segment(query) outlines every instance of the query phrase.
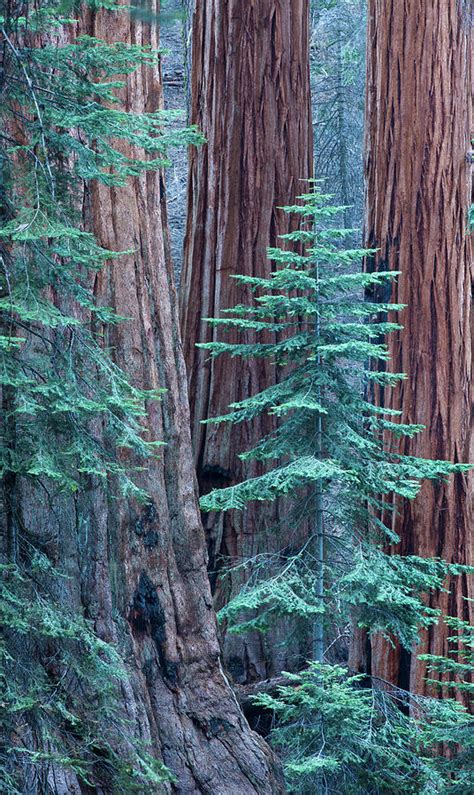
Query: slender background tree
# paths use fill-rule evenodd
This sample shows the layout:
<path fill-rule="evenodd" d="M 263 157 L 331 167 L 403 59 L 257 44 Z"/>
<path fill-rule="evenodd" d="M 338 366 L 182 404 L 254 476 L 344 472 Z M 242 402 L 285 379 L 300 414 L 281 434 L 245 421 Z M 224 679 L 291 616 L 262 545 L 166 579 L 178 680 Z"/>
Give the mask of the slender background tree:
<path fill-rule="evenodd" d="M 345 206 L 344 223 L 348 228 L 354 227 L 360 230 L 364 199 L 363 180 L 363 146 L 364 112 L 366 4 L 363 0 L 311 0 L 311 45 L 310 49 L 311 83 L 314 136 L 314 164 L 315 178 L 323 180 L 324 189 L 332 194 L 335 202 Z"/>

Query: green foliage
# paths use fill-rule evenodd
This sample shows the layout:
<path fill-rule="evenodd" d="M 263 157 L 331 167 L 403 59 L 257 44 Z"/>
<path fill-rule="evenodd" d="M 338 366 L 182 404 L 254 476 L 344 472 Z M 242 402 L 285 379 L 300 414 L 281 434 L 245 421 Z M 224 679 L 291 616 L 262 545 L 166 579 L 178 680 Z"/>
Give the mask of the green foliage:
<path fill-rule="evenodd" d="M 391 318 L 404 307 L 389 303 L 390 283 L 397 273 L 360 273 L 359 260 L 372 252 L 341 247 L 350 230 L 331 228 L 341 208 L 329 206 L 317 187 L 287 211 L 301 216 L 301 230 L 283 236 L 287 245 L 300 244 L 301 250 L 269 249 L 276 268 L 268 279 L 235 276 L 255 291 L 253 306 L 236 306 L 210 322 L 224 332 L 220 339 L 203 345 L 211 354 L 270 359 L 281 367 L 278 383 L 230 407 L 230 412 L 209 422 L 249 422 L 264 413 L 278 418 L 272 431 L 241 457 L 267 463 L 265 474 L 203 496 L 200 507 L 206 511 L 244 509 L 249 501 L 285 498 L 287 526 L 291 527 L 302 517 L 311 527 L 305 544 L 281 558 L 259 556 L 242 591 L 219 612 L 231 632 L 264 631 L 282 615 L 313 629 L 313 654 L 322 661 L 322 621 L 328 635 L 337 639 L 352 622 L 397 641 L 412 652 L 421 629 L 438 622 L 440 612 L 428 607 L 426 593 L 444 588 L 446 578 L 467 571 L 467 567 L 451 565 L 442 560 L 387 554 L 386 546 L 399 540 L 391 528 L 394 509 L 416 496 L 424 479 L 440 480 L 469 467 L 404 455 L 400 441 L 421 432 L 424 426 L 404 424 L 399 412 L 374 406 L 367 397 L 373 384 L 394 389 L 405 376 L 388 372 L 385 336 L 402 328 Z M 270 737 L 284 760 L 291 793 L 425 793 L 459 792 L 472 781 L 464 767 L 472 755 L 472 721 L 454 700 L 412 699 L 400 690 L 363 687 L 364 677 L 350 675 L 341 667 L 312 663 L 307 671 L 288 676 L 289 684 L 278 688 L 277 695 L 260 695 L 256 703 L 274 713 L 277 723 Z M 460 688 L 468 686 L 467 673 L 473 659 L 465 657 L 459 662 L 429 659 L 431 666 L 466 677 Z M 254 334 L 253 341 L 238 344 L 225 341 L 225 329 L 241 329 Z M 367 291 L 382 300 L 364 301 Z M 452 751 L 447 759 L 440 754 L 441 746 Z"/>
<path fill-rule="evenodd" d="M 391 528 L 392 494 L 402 499 L 414 499 L 424 479 L 439 479 L 469 467 L 403 455 L 398 440 L 419 433 L 423 427 L 403 423 L 398 412 L 374 406 L 365 396 L 373 381 L 393 388 L 404 376 L 374 369 L 374 362 L 386 362 L 389 354 L 383 337 L 401 327 L 387 313 L 403 309 L 400 305 L 363 301 L 366 288 L 382 290 L 395 277 L 395 273 L 365 273 L 355 270 L 366 250 L 341 248 L 341 242 L 350 230 L 333 230 L 330 225 L 341 209 L 327 205 L 327 198 L 316 189 L 301 197 L 302 203 L 285 210 L 301 215 L 302 229 L 282 237 L 290 244 L 299 243 L 306 247 L 304 253 L 283 249 L 269 249 L 269 255 L 277 267 L 268 279 L 236 275 L 238 281 L 251 286 L 256 295 L 253 306 L 238 306 L 224 312 L 224 317 L 208 321 L 222 330 L 237 328 L 254 331 L 255 342 L 229 343 L 223 339 L 201 345 L 214 356 L 224 353 L 247 358 L 268 357 L 282 367 L 280 381 L 259 393 L 231 406 L 230 413 L 209 422 L 248 422 L 265 412 L 280 419 L 273 431 L 242 457 L 269 463 L 265 474 L 203 496 L 201 506 L 204 511 L 243 509 L 249 501 L 290 497 L 295 504 L 307 500 L 307 515 L 316 517 L 314 487 L 321 488 L 329 565 L 325 565 L 325 609 L 320 603 L 317 612 L 354 618 L 360 625 L 395 636 L 410 649 L 420 628 L 436 620 L 438 615 L 424 604 L 423 593 L 442 587 L 445 576 L 459 572 L 442 561 L 385 555 L 384 544 L 398 541 Z M 317 607 L 315 551 L 310 544 L 299 550 L 271 580 L 257 572 L 257 591 L 252 581 L 233 603 L 225 607 L 221 616 L 234 619 L 240 613 L 256 609 L 259 598 L 265 611 L 256 622 L 263 627 L 272 614 L 311 615 Z"/>
<path fill-rule="evenodd" d="M 94 182 L 120 189 L 127 181 L 167 164 L 170 148 L 201 140 L 194 128 L 168 134 L 166 124 L 171 114 L 155 108 L 149 113 L 131 113 L 120 100 L 124 77 L 138 68 L 155 68 L 159 54 L 146 46 L 104 42 L 85 35 L 65 42 L 64 24 L 74 31 L 78 6 L 71 0 L 46 0 L 40 3 L 12 3 L 5 7 L 0 21 L 2 44 L 0 166 L 0 380 L 2 395 L 2 439 L 0 463 L 8 539 L 0 561 L 1 621 L 0 672 L 2 694 L 0 777 L 10 793 L 25 791 L 27 770 L 34 769 L 41 791 L 46 791 L 49 766 L 72 768 L 83 782 L 105 782 L 112 792 L 141 792 L 170 778 L 163 765 L 132 739 L 136 728 L 127 726 L 114 705 L 124 675 L 116 649 L 98 639 L 89 623 L 66 606 L 75 603 L 70 582 L 48 564 L 41 550 L 48 548 L 48 531 L 37 527 L 19 510 L 19 490 L 53 509 L 67 495 L 79 496 L 98 483 L 114 497 L 118 492 L 144 502 L 148 497 L 136 482 L 136 474 L 161 444 L 160 440 L 148 441 L 144 434 L 148 403 L 160 398 L 161 390 L 140 390 L 114 362 L 107 345 L 110 326 L 128 321 L 94 300 L 94 281 L 102 268 L 120 267 L 121 252 L 105 251 L 85 226 L 82 201 L 89 196 L 87 184 Z M 128 14 L 128 9 L 114 1 L 90 2 L 90 6 Z"/>
<path fill-rule="evenodd" d="M 114 452 L 118 448 L 132 448 L 141 458 L 152 454 L 158 443 L 143 440 L 142 418 L 146 415 L 145 401 L 159 398 L 158 393 L 135 388 L 104 351 L 100 325 L 121 321 L 110 308 L 96 305 L 90 286 L 94 273 L 118 255 L 99 247 L 93 235 L 81 228 L 76 192 L 81 180 L 95 180 L 108 185 L 122 185 L 128 178 L 165 164 L 169 147 L 199 140 L 194 129 L 168 135 L 163 124 L 170 115 L 160 110 L 145 114 L 130 113 L 121 107 L 116 90 L 124 84 L 117 76 L 126 74 L 141 66 L 155 66 L 158 55 L 149 48 L 118 42 L 110 45 L 87 36 L 80 36 L 71 44 L 46 43 L 39 47 L 34 32 L 52 32 L 62 22 L 63 4 L 50 2 L 39 10 L 31 9 L 25 18 L 13 17 L 4 20 L 4 100 L 1 107 L 3 145 L 0 164 L 4 197 L 0 215 L 0 245 L 1 249 L 0 300 L 2 343 L 1 383 L 6 387 L 5 423 L 15 428 L 16 443 L 2 449 L 1 467 L 4 472 L 47 478 L 69 492 L 78 489 L 80 473 L 106 478 L 109 473 L 118 477 L 124 491 L 145 499 Z M 137 155 L 124 155 L 122 143 L 131 144 Z M 21 120 L 21 133 L 14 127 L 17 118 Z"/>
<path fill-rule="evenodd" d="M 52 763 L 75 772 L 80 781 L 91 784 L 98 778 L 107 781 L 115 793 L 141 793 L 144 787 L 173 779 L 163 765 L 149 754 L 145 745 L 135 741 L 124 716 L 117 713 L 114 703 L 126 674 L 117 651 L 94 633 L 91 624 L 63 606 L 70 582 L 50 565 L 46 556 L 35 554 L 28 568 L 0 563 L 0 621 L 3 631 L 0 641 L 0 736 L 11 738 L 8 746 L 0 746 L 0 772 L 10 794 L 23 793 L 23 772 L 31 765 L 38 766 L 38 776 L 46 791 L 48 767 Z M 53 585 L 48 589 L 38 589 L 37 582 L 46 575 Z M 107 734 L 102 733 L 104 724 L 108 727 Z"/>
<path fill-rule="evenodd" d="M 266 631 L 277 618 L 284 616 L 310 621 L 321 615 L 331 631 L 336 621 L 341 627 L 353 616 L 359 626 L 385 635 L 390 642 L 395 636 L 408 651 L 417 641 L 420 628 L 430 626 L 438 621 L 440 613 L 424 604 L 423 595 L 434 589 L 442 590 L 446 576 L 458 574 L 461 568 L 436 559 L 425 559 L 415 556 L 389 555 L 376 545 L 362 542 L 354 549 L 346 539 L 328 537 L 334 549 L 324 567 L 325 589 L 323 605 L 315 589 L 315 560 L 310 548 L 311 540 L 286 561 L 286 565 L 270 575 L 271 565 L 263 559 L 241 591 L 219 611 L 219 618 L 228 622 L 228 632 L 239 634 L 254 629 Z"/>
<path fill-rule="evenodd" d="M 473 743 L 469 738 L 474 729 L 474 719 L 457 703 L 450 700 L 443 702 L 428 698 L 415 698 L 393 687 L 388 691 L 381 685 L 371 688 L 364 687 L 364 676 L 349 675 L 343 667 L 312 663 L 308 669 L 298 674 L 285 674 L 288 683 L 277 687 L 275 695 L 261 694 L 255 700 L 257 704 L 273 712 L 279 723 L 271 734 L 272 742 L 284 759 L 289 792 L 305 795 L 322 792 L 349 795 L 402 794 L 416 793 L 426 795 L 449 792 L 468 792 L 472 783 L 472 768 L 465 767 L 466 757 L 458 744 Z M 450 759 L 440 754 L 441 742 L 451 750 Z M 408 706 L 412 711 L 412 718 L 406 714 Z"/>
<path fill-rule="evenodd" d="M 447 657 L 429 654 L 419 655 L 419 659 L 427 662 L 428 680 L 432 687 L 440 689 L 440 695 L 448 694 L 454 696 L 460 694 L 471 701 L 474 694 L 474 684 L 471 679 L 474 668 L 474 628 L 469 622 L 454 616 L 443 616 L 443 622 L 449 627 L 450 633 L 448 637 L 449 653 Z M 460 722 L 456 727 L 455 765 L 449 756 L 439 759 L 438 766 L 441 773 L 450 778 L 448 791 L 460 795 L 474 790 L 474 728 L 471 721 Z M 451 725 L 447 722 L 444 727 L 448 739 L 443 741 L 452 749 L 452 743 L 449 738 Z M 432 678 L 435 673 L 440 678 Z"/>
<path fill-rule="evenodd" d="M 92 418 L 101 417 L 114 437 L 122 426 L 129 443 L 144 452 L 138 419 L 143 413 L 144 394 L 134 389 L 104 355 L 92 329 L 82 322 L 74 304 L 90 311 L 96 309 L 87 286 L 88 271 L 94 272 L 113 256 L 99 247 L 92 235 L 77 228 L 72 218 L 74 183 L 60 167 L 60 158 L 77 155 L 75 163 L 81 176 L 86 176 L 80 150 L 92 152 L 92 161 L 100 158 L 92 145 L 93 127 L 76 135 L 65 127 L 79 124 L 82 116 L 89 117 L 99 102 L 88 104 L 97 89 L 92 76 L 99 64 L 87 60 L 80 80 L 82 43 L 77 43 L 77 64 L 72 61 L 72 46 L 18 49 L 13 40 L 16 19 L 4 28 L 9 99 L 3 106 L 3 125 L 9 134 L 6 148 L 2 151 L 2 174 L 6 197 L 2 210 L 3 222 L 0 232 L 3 270 L 1 288 L 2 327 L 17 341 L 17 328 L 27 333 L 23 341 L 4 349 L 2 381 L 10 398 L 6 407 L 6 422 L 15 428 L 16 443 L 3 449 L 2 468 L 4 472 L 50 478 L 63 488 L 73 490 L 79 486 L 72 471 L 106 475 L 107 471 L 124 469 L 102 454 L 103 446 L 89 431 L 85 440 L 82 427 Z M 12 126 L 16 106 L 20 106 L 23 118 L 22 135 L 27 143 L 16 143 Z M 114 313 L 97 308 L 100 321 L 112 321 Z M 57 447 L 57 432 L 64 435 L 68 443 Z M 100 178 L 100 169 L 90 167 L 89 176 Z M 113 118 L 108 134 L 118 132 Z M 55 98 L 43 100 L 41 91 Z M 76 83 L 83 83 L 82 97 Z M 105 119 L 102 128 L 108 132 Z M 85 131 L 84 142 L 78 143 Z"/>
<path fill-rule="evenodd" d="M 444 616 L 443 620 L 452 632 L 448 637 L 449 649 L 449 657 L 444 657 L 430 654 L 420 655 L 420 659 L 427 662 L 429 671 L 448 675 L 450 679 L 446 681 L 446 676 L 443 676 L 441 682 L 437 679 L 427 679 L 432 685 L 466 693 L 474 697 L 474 682 L 472 682 L 472 673 L 474 669 L 474 628 L 469 622 L 454 616 Z"/>

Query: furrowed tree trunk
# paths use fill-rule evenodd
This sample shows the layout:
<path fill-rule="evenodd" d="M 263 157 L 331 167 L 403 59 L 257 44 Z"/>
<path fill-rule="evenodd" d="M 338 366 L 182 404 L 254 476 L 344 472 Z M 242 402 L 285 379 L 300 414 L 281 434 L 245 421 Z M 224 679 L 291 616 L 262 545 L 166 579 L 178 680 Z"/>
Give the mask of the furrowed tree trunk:
<path fill-rule="evenodd" d="M 120 707 L 135 737 L 151 743 L 151 751 L 173 771 L 178 783 L 164 785 L 163 791 L 191 795 L 195 793 L 221 794 L 276 793 L 284 791 L 278 764 L 263 740 L 251 731 L 222 670 L 215 617 L 208 581 L 206 545 L 197 502 L 197 486 L 192 457 L 186 377 L 179 333 L 176 293 L 169 254 L 163 173 L 149 172 L 132 179 L 121 189 L 95 183 L 84 188 L 83 213 L 85 227 L 94 231 L 100 244 L 115 251 L 134 250 L 98 272 L 93 288 L 98 302 L 112 307 L 128 321 L 103 329 L 105 344 L 112 346 L 116 362 L 128 372 L 137 387 L 167 389 L 160 403 L 149 402 L 146 434 L 167 443 L 160 458 L 150 461 L 136 480 L 152 499 L 145 507 L 119 497 L 109 498 L 99 482 L 80 492 L 74 501 L 63 500 L 52 513 L 26 485 L 17 487 L 23 525 L 57 534 L 56 561 L 70 578 L 66 600 L 93 621 L 99 637 L 118 645 L 129 675 L 121 685 Z M 118 41 L 158 47 L 158 26 L 133 20 L 128 13 L 85 11 L 70 35 L 87 34 L 112 43 Z M 137 112 L 157 110 L 162 102 L 160 71 L 144 66 L 127 78 L 122 94 L 127 109 Z M 92 792 L 73 775 L 53 766 L 49 783 L 56 794 Z M 104 794 L 110 791 L 99 786 L 92 791 Z"/>
<path fill-rule="evenodd" d="M 198 509 L 192 459 L 185 366 L 180 342 L 176 296 L 167 240 L 166 210 L 163 175 L 149 172 L 119 191 L 96 185 L 91 194 L 91 222 L 101 244 L 115 250 L 135 249 L 135 254 L 120 259 L 118 264 L 100 273 L 95 288 L 99 299 L 132 320 L 116 327 L 111 338 L 119 362 L 141 386 L 166 388 L 162 403 L 149 408 L 149 434 L 167 443 L 162 459 L 148 467 L 143 484 L 154 500 L 145 510 L 120 502 L 114 512 L 108 511 L 109 571 L 117 571 L 116 580 L 110 583 L 113 601 L 126 622 L 137 670 L 140 697 L 147 714 L 147 723 L 165 762 L 178 778 L 177 793 L 221 793 L 279 792 L 280 786 L 272 757 L 265 745 L 249 730 L 221 668 L 215 622 L 206 569 L 206 547 Z M 102 39 L 158 46 L 157 27 L 101 11 L 91 19 L 91 33 Z M 144 68 L 128 78 L 125 93 L 127 107 L 137 112 L 154 110 L 162 104 L 160 74 Z M 149 613 L 156 600 L 163 625 L 143 631 L 134 619 L 133 608 L 144 601 Z M 95 580 L 102 590 L 102 569 Z"/>
<path fill-rule="evenodd" d="M 368 61 L 366 163 L 366 246 L 380 250 L 368 264 L 370 268 L 402 271 L 392 297 L 408 307 L 400 314 L 404 329 L 390 339 L 391 371 L 407 373 L 408 378 L 399 388 L 375 393 L 377 404 L 403 410 L 403 422 L 424 424 L 427 430 L 402 444 L 403 454 L 462 462 L 472 461 L 472 390 L 471 305 L 472 255 L 467 223 L 467 210 L 470 200 L 469 167 L 465 159 L 469 146 L 471 111 L 469 4 L 454 0 L 407 0 L 401 9 L 395 0 L 370 0 L 368 14 Z M 426 483 L 415 501 L 398 503 L 392 526 L 401 539 L 395 551 L 472 565 L 473 539 L 472 478 L 457 474 L 446 483 Z M 442 622 L 422 634 L 421 642 L 411 655 L 377 637 L 371 647 L 371 673 L 417 693 L 430 692 L 425 680 L 426 666 L 417 657 L 422 653 L 445 655 L 456 648 L 446 640 L 452 632 Z M 473 579 L 463 574 L 447 582 L 448 593 L 430 595 L 429 604 L 446 614 L 472 620 Z M 363 651 L 356 642 L 352 656 L 352 667 L 363 667 Z"/>
<path fill-rule="evenodd" d="M 180 297 L 181 326 L 189 384 L 194 454 L 201 494 L 260 473 L 258 465 L 240 463 L 238 454 L 251 448 L 271 427 L 265 419 L 251 425 L 201 425 L 202 420 L 225 413 L 230 403 L 243 399 L 276 381 L 277 371 L 270 363 L 221 358 L 209 362 L 208 354 L 196 348 L 196 343 L 217 339 L 218 333 L 206 323 L 205 317 L 218 317 L 224 308 L 252 301 L 252 293 L 231 279 L 233 274 L 268 276 L 272 267 L 266 256 L 266 246 L 277 245 L 278 237 L 294 224 L 278 207 L 292 203 L 307 187 L 303 181 L 312 174 L 312 143 L 308 48 L 308 1 L 298 0 L 288 3 L 277 0 L 204 0 L 197 4 L 193 22 L 192 119 L 205 134 L 208 144 L 191 153 L 187 227 Z M 238 563 L 262 551 L 277 550 L 295 543 L 295 531 L 289 526 L 279 533 L 280 507 L 249 507 L 245 513 L 231 512 L 224 516 L 208 514 L 204 519 L 210 559 L 209 566 L 217 608 L 226 602 L 248 575 L 241 568 L 223 582 L 215 577 L 222 565 Z M 225 657 L 231 673 L 241 682 L 266 677 L 291 664 L 276 629 L 266 649 L 259 634 L 244 637 L 224 634 Z M 252 341 L 252 337 L 225 332 L 227 339 Z"/>

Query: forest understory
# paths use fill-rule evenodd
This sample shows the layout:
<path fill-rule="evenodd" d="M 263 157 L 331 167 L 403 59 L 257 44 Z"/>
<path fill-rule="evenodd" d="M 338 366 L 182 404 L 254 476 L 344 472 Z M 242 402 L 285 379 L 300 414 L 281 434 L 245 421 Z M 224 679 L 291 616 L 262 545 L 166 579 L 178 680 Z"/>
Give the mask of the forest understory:
<path fill-rule="evenodd" d="M 472 330 L 474 191 L 472 0 L 138 0 L 0 0 L 0 459 L 0 793 L 7 795 L 284 795 L 471 795 L 474 791 L 474 468 Z"/>

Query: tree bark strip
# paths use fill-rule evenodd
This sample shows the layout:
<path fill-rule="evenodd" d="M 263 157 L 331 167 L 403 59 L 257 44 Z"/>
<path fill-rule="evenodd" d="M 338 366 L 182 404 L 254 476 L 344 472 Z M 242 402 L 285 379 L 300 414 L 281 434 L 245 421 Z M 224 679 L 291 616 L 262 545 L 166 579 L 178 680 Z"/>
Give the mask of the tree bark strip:
<path fill-rule="evenodd" d="M 307 189 L 303 181 L 312 174 L 312 143 L 308 47 L 308 1 L 299 0 L 289 3 L 278 0 L 206 0 L 197 4 L 193 22 L 192 119 L 205 134 L 208 144 L 191 153 L 187 227 L 180 297 L 181 326 L 189 383 L 194 454 L 201 493 L 260 473 L 258 465 L 240 463 L 238 454 L 251 448 L 271 427 L 264 418 L 251 426 L 201 425 L 202 420 L 225 413 L 230 403 L 243 399 L 274 382 L 278 375 L 271 363 L 222 358 L 210 362 L 208 354 L 196 348 L 196 343 L 217 339 L 219 332 L 206 324 L 205 317 L 218 317 L 224 308 L 252 300 L 252 293 L 230 278 L 236 273 L 265 277 L 272 269 L 265 250 L 294 224 L 278 207 L 295 202 L 295 197 Z M 215 579 L 220 557 L 234 564 L 263 551 L 290 545 L 293 531 L 286 527 L 283 536 L 278 535 L 279 508 L 251 507 L 243 515 L 235 512 L 223 516 L 209 515 L 204 518 L 209 547 L 211 580 L 216 588 L 216 606 L 221 606 L 247 576 L 241 569 L 224 585 Z M 260 635 L 246 637 L 225 636 L 225 657 L 235 678 L 242 682 L 269 676 L 286 664 L 282 638 L 274 637 L 266 650 Z M 225 332 L 226 338 L 251 342 L 252 337 Z"/>
<path fill-rule="evenodd" d="M 366 206 L 365 245 L 380 249 L 367 267 L 402 271 L 391 298 L 407 305 L 400 318 L 405 328 L 390 339 L 391 371 L 407 373 L 408 379 L 395 389 L 375 392 L 376 403 L 403 411 L 403 422 L 424 424 L 427 429 L 413 439 L 404 439 L 400 450 L 405 454 L 462 462 L 473 461 L 471 304 L 472 252 L 467 227 L 467 211 L 470 201 L 469 167 L 466 161 L 471 128 L 470 35 L 469 4 L 455 0 L 405 0 L 401 5 L 394 0 L 370 0 L 368 11 L 368 42 L 366 130 Z M 391 525 L 401 540 L 395 551 L 463 563 L 473 563 L 472 477 L 458 475 L 447 483 L 426 483 L 415 501 L 399 503 Z M 372 673 L 417 693 L 427 693 L 426 666 L 416 658 L 421 652 L 446 656 L 451 649 L 446 638 L 452 634 L 442 622 L 423 633 L 420 645 L 409 655 L 378 637 L 372 641 Z M 428 602 L 446 614 L 472 620 L 473 579 L 462 575 L 448 582 L 448 593 L 433 594 Z M 352 657 L 353 668 L 362 666 L 363 652 L 356 642 Z"/>

